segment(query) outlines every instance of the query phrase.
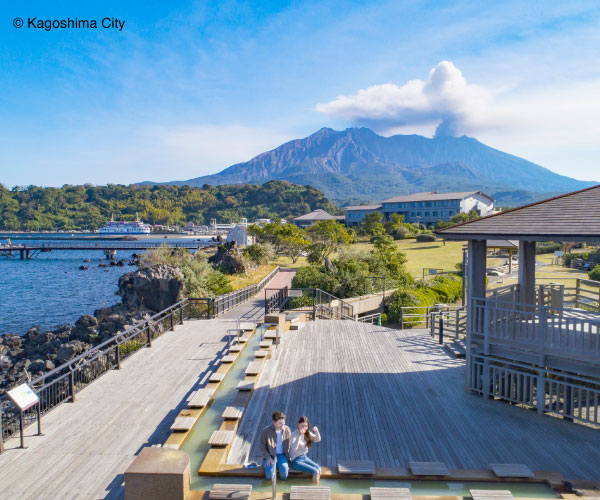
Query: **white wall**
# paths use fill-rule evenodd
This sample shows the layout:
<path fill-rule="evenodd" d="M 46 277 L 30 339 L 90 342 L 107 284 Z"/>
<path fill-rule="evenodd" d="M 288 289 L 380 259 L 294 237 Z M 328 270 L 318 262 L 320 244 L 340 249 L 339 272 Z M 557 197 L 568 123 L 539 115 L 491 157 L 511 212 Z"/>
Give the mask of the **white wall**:
<path fill-rule="evenodd" d="M 475 194 L 466 198 L 461 201 L 461 211 L 466 213 L 470 212 L 474 208 L 480 209 L 480 215 L 483 216 L 490 214 L 494 210 L 494 205 L 493 201 L 484 196 L 480 194 Z"/>

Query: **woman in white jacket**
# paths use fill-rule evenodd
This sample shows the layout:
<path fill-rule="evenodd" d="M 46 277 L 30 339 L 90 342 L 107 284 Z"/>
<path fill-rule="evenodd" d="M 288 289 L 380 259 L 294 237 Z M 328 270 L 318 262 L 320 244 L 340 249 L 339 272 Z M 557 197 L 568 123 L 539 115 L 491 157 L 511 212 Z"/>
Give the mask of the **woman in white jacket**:
<path fill-rule="evenodd" d="M 289 456 L 292 468 L 299 471 L 312 474 L 314 483 L 318 483 L 320 478 L 321 467 L 308 457 L 308 452 L 313 443 L 321 442 L 321 437 L 317 426 L 313 427 L 313 432 L 310 431 L 310 424 L 307 416 L 302 416 L 298 422 L 298 428 L 292 432 L 290 439 L 290 447 Z"/>

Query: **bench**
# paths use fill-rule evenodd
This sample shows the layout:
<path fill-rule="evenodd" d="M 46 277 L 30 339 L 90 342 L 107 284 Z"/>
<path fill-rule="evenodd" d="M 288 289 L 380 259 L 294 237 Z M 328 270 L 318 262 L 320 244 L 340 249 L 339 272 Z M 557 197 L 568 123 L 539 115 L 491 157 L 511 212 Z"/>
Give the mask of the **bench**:
<path fill-rule="evenodd" d="M 232 441 L 235 435 L 234 431 L 228 430 L 215 430 L 212 434 L 207 443 L 211 446 L 225 446 L 229 445 Z"/>
<path fill-rule="evenodd" d="M 222 418 L 227 419 L 237 420 L 241 419 L 242 416 L 245 408 L 243 407 L 238 407 L 230 406 L 225 408 L 224 412 L 222 414 Z"/>
<path fill-rule="evenodd" d="M 370 492 L 371 500 L 412 500 L 410 489 L 406 488 L 393 488 L 371 487 Z"/>
<path fill-rule="evenodd" d="M 220 382 L 224 379 L 225 375 L 225 373 L 216 372 L 210 375 L 208 382 Z"/>
<path fill-rule="evenodd" d="M 179 432 L 188 431 L 194 426 L 196 419 L 195 417 L 177 417 L 173 423 L 170 428 L 172 431 Z"/>
<path fill-rule="evenodd" d="M 246 484 L 214 484 L 209 494 L 209 498 L 213 500 L 248 500 L 252 491 L 252 485 Z"/>
<path fill-rule="evenodd" d="M 188 404 L 189 408 L 202 408 L 208 405 L 214 393 L 214 389 L 205 388 L 203 389 L 199 389 L 190 400 Z"/>
<path fill-rule="evenodd" d="M 272 345 L 272 341 L 270 340 L 264 340 L 259 343 L 259 347 L 262 348 L 270 348 Z"/>
<path fill-rule="evenodd" d="M 227 363 L 225 364 L 233 363 L 235 360 L 237 356 L 235 355 L 226 355 L 221 358 L 221 363 Z"/>
<path fill-rule="evenodd" d="M 234 345 L 229 348 L 229 352 L 234 352 L 236 353 L 241 351 L 242 349 L 242 347 L 238 345 Z"/>
<path fill-rule="evenodd" d="M 268 353 L 269 352 L 265 351 L 259 350 L 254 353 L 255 358 L 263 358 L 267 357 Z"/>
<path fill-rule="evenodd" d="M 490 467 L 496 476 L 502 478 L 533 478 L 534 474 L 526 465 L 522 464 L 490 464 Z"/>
<path fill-rule="evenodd" d="M 512 493 L 508 490 L 478 490 L 474 489 L 470 491 L 471 497 L 475 500 L 514 500 Z"/>
<path fill-rule="evenodd" d="M 330 489 L 329 487 L 315 486 L 291 486 L 290 496 L 290 500 L 329 500 L 331 496 Z"/>
<path fill-rule="evenodd" d="M 409 462 L 408 466 L 414 476 L 449 476 L 449 471 L 445 463 L 439 462 Z"/>
<path fill-rule="evenodd" d="M 338 463 L 337 467 L 340 474 L 351 474 L 372 475 L 375 473 L 375 469 L 373 461 L 344 461 Z"/>
<path fill-rule="evenodd" d="M 254 388 L 254 382 L 250 382 L 242 381 L 237 384 L 236 389 L 239 391 L 252 391 Z"/>
<path fill-rule="evenodd" d="M 261 361 L 252 361 L 248 366 L 245 371 L 246 376 L 247 375 L 258 375 L 261 371 L 263 366 L 263 362 Z"/>

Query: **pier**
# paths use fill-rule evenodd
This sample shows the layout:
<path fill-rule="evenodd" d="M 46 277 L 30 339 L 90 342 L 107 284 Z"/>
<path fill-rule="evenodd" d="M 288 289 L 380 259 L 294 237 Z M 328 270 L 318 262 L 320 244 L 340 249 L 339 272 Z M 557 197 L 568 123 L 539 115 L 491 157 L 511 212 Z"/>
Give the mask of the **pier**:
<path fill-rule="evenodd" d="M 77 250 L 99 250 L 104 252 L 109 259 L 118 250 L 146 250 L 164 247 L 173 248 L 184 248 L 191 251 L 210 246 L 217 243 L 209 240 L 192 240 L 179 242 L 165 241 L 154 242 L 144 241 L 95 241 L 91 242 L 73 241 L 62 241 L 0 244 L 0 257 L 14 257 L 18 256 L 23 260 L 28 260 L 35 257 L 41 253 L 45 253 L 54 250 L 66 250 L 70 251 Z"/>

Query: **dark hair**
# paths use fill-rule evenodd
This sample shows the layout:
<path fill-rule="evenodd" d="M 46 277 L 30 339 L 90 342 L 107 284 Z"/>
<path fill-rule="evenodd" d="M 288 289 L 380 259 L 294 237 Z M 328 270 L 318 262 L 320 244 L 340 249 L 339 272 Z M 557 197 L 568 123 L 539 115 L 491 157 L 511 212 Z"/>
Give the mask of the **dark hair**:
<path fill-rule="evenodd" d="M 303 416 L 299 418 L 298 424 L 305 423 L 307 424 L 307 429 L 304 435 L 307 448 L 310 449 L 312 445 L 312 443 L 310 433 L 310 423 L 308 417 L 304 416 Z"/>
<path fill-rule="evenodd" d="M 274 413 L 273 411 L 272 418 L 273 422 L 275 422 L 282 418 L 285 419 L 286 417 L 284 413 L 280 411 L 275 411 Z"/>

